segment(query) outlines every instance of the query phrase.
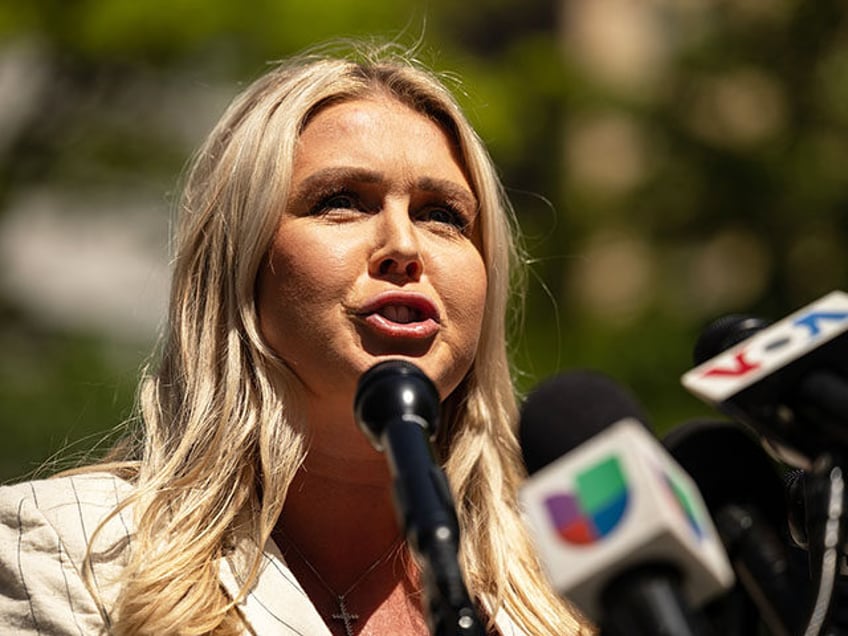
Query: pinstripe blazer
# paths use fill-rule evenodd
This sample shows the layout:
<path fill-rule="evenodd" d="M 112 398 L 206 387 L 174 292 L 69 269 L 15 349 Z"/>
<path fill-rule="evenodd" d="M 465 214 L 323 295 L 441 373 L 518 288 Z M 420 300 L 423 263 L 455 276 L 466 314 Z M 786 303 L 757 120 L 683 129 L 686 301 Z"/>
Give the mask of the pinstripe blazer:
<path fill-rule="evenodd" d="M 128 483 L 110 474 L 93 473 L 47 480 L 26 482 L 0 488 L 0 634 L 90 635 L 110 632 L 108 610 L 103 616 L 82 579 L 81 567 L 92 532 L 132 489 Z M 262 568 L 256 583 L 239 607 L 251 630 L 260 635 L 332 636 L 322 619 L 286 565 L 276 545 L 271 541 L 264 547 Z M 132 531 L 131 512 L 123 511 L 108 522 L 97 536 L 92 546 L 93 584 L 107 609 L 112 606 L 118 590 L 117 580 L 124 566 Z M 247 551 L 237 549 L 220 563 L 220 581 L 229 594 L 236 595 L 247 568 Z M 523 636 L 502 611 L 497 617 L 499 631 L 505 636 Z"/>

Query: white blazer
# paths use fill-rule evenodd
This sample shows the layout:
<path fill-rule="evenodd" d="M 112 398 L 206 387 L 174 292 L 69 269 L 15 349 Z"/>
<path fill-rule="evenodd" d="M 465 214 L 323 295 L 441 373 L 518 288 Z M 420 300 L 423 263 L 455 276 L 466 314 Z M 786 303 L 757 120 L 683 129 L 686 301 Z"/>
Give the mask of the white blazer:
<path fill-rule="evenodd" d="M 0 634 L 84 635 L 109 633 L 110 616 L 99 612 L 95 601 L 82 579 L 81 568 L 92 533 L 100 523 L 132 489 L 126 481 L 107 473 L 92 473 L 77 476 L 26 482 L 0 488 Z M 277 546 L 270 539 L 263 549 L 263 564 L 257 580 L 239 608 L 250 630 L 259 635 L 331 636 L 330 631 L 286 564 Z M 131 511 L 124 510 L 106 524 L 96 539 L 92 552 L 94 585 L 106 608 L 112 607 L 118 588 L 117 582 L 125 563 L 132 532 Z M 231 555 L 221 560 L 220 581 L 230 595 L 235 596 L 247 570 L 246 551 L 237 549 Z M 503 611 L 496 616 L 499 630 L 504 636 L 524 636 Z"/>

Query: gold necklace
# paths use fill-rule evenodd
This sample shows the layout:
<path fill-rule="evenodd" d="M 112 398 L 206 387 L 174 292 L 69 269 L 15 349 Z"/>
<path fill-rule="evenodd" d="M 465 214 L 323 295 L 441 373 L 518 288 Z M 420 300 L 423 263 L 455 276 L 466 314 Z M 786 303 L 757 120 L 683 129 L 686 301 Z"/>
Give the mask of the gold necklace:
<path fill-rule="evenodd" d="M 380 556 L 364 570 L 350 586 L 341 594 L 336 592 L 326 581 L 295 543 L 291 541 L 286 534 L 280 531 L 286 542 L 295 552 L 312 573 L 318 581 L 335 599 L 339 607 L 338 612 L 331 614 L 330 618 L 343 624 L 347 636 L 354 636 L 352 624 L 359 619 L 359 615 L 348 611 L 346 597 L 375 570 L 381 565 L 386 562 L 399 544 L 402 538 L 398 536 Z"/>

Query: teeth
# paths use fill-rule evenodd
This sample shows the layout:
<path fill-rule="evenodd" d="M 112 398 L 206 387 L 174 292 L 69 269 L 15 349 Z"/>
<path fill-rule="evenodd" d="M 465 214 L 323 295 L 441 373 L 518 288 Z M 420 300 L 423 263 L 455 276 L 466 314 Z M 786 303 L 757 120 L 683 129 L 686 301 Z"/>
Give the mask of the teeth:
<path fill-rule="evenodd" d="M 419 312 L 416 310 L 406 306 L 400 305 L 387 305 L 380 310 L 380 313 L 387 319 L 393 322 L 401 324 L 406 324 L 418 321 L 419 319 Z"/>

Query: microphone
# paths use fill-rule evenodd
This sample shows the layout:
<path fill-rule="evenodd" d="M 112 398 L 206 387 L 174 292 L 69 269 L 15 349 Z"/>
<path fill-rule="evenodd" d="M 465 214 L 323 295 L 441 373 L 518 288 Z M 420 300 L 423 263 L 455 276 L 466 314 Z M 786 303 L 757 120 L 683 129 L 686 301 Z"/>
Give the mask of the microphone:
<path fill-rule="evenodd" d="M 792 558 L 778 528 L 785 528 L 788 513 L 782 480 L 775 465 L 759 444 L 739 427 L 730 422 L 692 421 L 675 428 L 662 439 L 665 447 L 694 480 L 703 496 L 739 581 L 771 634 L 778 636 L 793 636 L 806 624 L 808 598 L 798 592 L 799 587 L 806 587 L 807 583 L 796 579 L 792 570 Z M 743 633 L 754 633 L 755 627 L 751 626 Z M 759 617 L 748 612 L 755 624 Z"/>
<path fill-rule="evenodd" d="M 374 365 L 360 377 L 354 401 L 355 421 L 377 451 L 386 453 L 393 480 L 395 509 L 409 545 L 422 562 L 422 576 L 428 607 L 427 617 L 431 634 L 439 636 L 484 636 L 482 624 L 466 589 L 458 561 L 459 526 L 447 478 L 435 461 L 430 443 L 437 433 L 440 405 L 438 393 L 431 380 L 414 364 L 400 360 L 389 360 Z"/>
<path fill-rule="evenodd" d="M 519 433 L 522 451 L 530 476 L 520 491 L 520 498 L 543 565 L 555 589 L 575 603 L 608 634 L 685 636 L 710 632 L 705 620 L 693 610 L 731 587 L 734 575 L 696 486 L 642 423 L 641 410 L 629 395 L 602 374 L 584 371 L 560 375 L 541 384 L 529 395 L 522 409 Z"/>
<path fill-rule="evenodd" d="M 730 317 L 716 322 L 703 333 L 696 347 L 696 366 L 681 377 L 683 386 L 696 396 L 750 427 L 759 434 L 779 458 L 796 467 L 808 469 L 822 453 L 832 451 L 835 445 L 844 449 L 848 444 L 848 351 L 848 294 L 836 290 L 772 325 L 752 319 Z"/>
<path fill-rule="evenodd" d="M 824 495 L 821 484 L 815 474 L 811 475 L 800 469 L 792 469 L 783 476 L 786 488 L 789 528 L 792 541 L 798 548 L 810 551 L 809 566 L 812 576 L 820 576 L 822 567 L 819 563 L 823 549 L 821 537 L 826 531 L 826 520 L 822 520 L 822 515 L 808 514 L 808 508 L 815 509 Z M 843 545 L 839 566 L 839 571 L 833 582 L 834 587 L 830 604 L 828 618 L 830 622 L 831 634 L 841 634 L 848 633 L 848 578 L 846 568 L 845 550 Z M 848 493 L 843 492 L 843 499 L 848 498 Z M 808 499 L 812 500 L 812 506 L 808 506 Z M 848 506 L 843 502 L 843 512 Z"/>
<path fill-rule="evenodd" d="M 682 376 L 682 384 L 693 394 L 748 426 L 760 436 L 764 446 L 787 464 L 807 471 L 803 490 L 805 521 L 800 528 L 793 518 L 792 536 L 806 535 L 811 573 L 817 591 L 806 633 L 815 634 L 826 625 L 838 579 L 838 560 L 845 555 L 848 526 L 845 497 L 846 451 L 848 444 L 848 294 L 835 290 L 771 326 L 763 323 L 740 329 L 741 321 L 727 320 L 716 323 L 702 335 L 696 348 L 696 366 Z M 797 487 L 790 495 L 797 498 Z"/>

